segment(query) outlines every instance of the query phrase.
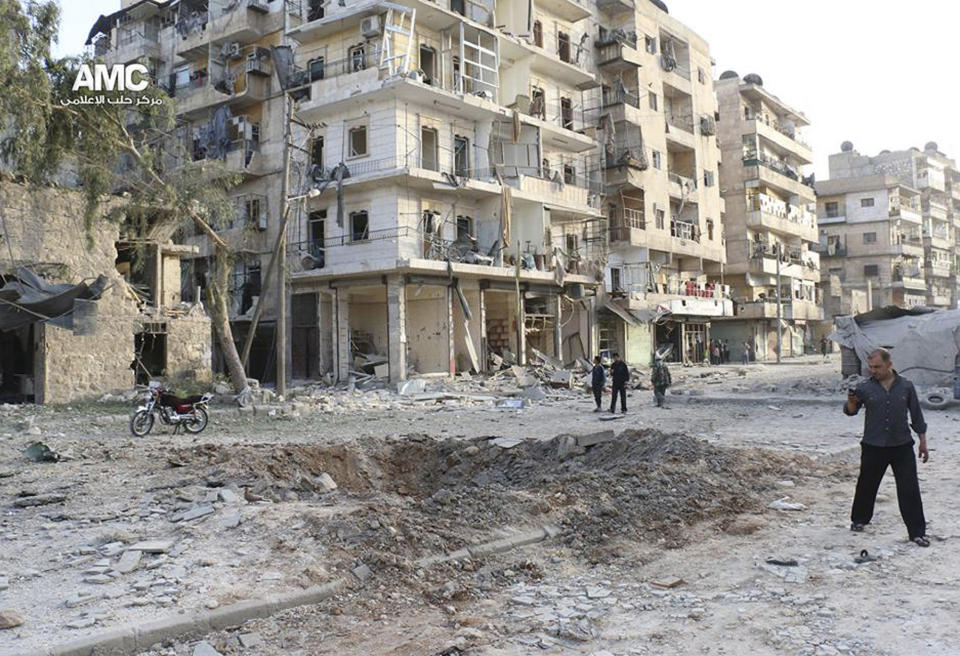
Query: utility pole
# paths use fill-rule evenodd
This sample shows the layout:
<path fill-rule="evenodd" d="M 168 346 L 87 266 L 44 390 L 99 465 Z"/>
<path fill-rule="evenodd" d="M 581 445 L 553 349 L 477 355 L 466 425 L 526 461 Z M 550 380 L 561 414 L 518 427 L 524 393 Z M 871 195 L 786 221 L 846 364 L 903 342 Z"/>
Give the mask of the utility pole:
<path fill-rule="evenodd" d="M 284 168 L 281 182 L 282 220 L 278 242 L 279 249 L 274 258 L 277 262 L 277 296 L 275 332 L 276 385 L 277 395 L 286 395 L 286 352 L 287 348 L 286 291 L 287 276 L 286 255 L 286 236 L 287 218 L 289 214 L 289 184 L 291 157 L 291 136 L 292 98 L 284 89 L 283 121 L 284 125 Z M 283 43 L 287 45 L 289 25 L 289 13 L 284 6 Z"/>
<path fill-rule="evenodd" d="M 782 309 L 781 286 L 781 256 L 782 244 L 777 243 L 775 247 L 776 259 L 777 293 L 777 363 L 781 363 L 782 339 Z"/>

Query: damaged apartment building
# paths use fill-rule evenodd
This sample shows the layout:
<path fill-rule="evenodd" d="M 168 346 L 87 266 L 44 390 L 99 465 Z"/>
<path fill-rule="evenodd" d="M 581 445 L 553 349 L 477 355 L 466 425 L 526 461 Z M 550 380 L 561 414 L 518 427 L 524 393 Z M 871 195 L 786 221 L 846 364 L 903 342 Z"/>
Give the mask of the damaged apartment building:
<path fill-rule="evenodd" d="M 232 320 L 236 337 L 242 338 L 260 295 L 266 306 L 247 373 L 271 381 L 276 325 L 285 326 L 287 373 L 294 377 L 346 380 L 359 365 L 375 365 L 376 374 L 398 382 L 410 373 L 441 374 L 486 370 L 503 360 L 523 363 L 536 350 L 567 363 L 605 349 L 624 351 L 633 362 L 649 362 L 656 345 L 672 345 L 671 358 L 691 357 L 708 332 L 710 318 L 733 313 L 724 285 L 706 281 L 704 262 L 723 262 L 722 205 L 716 183 L 719 163 L 711 64 L 706 44 L 651 0 L 500 0 L 425 0 L 336 2 L 313 0 L 124 0 L 120 12 L 101 18 L 90 35 L 94 49 L 110 64 L 147 59 L 176 102 L 183 134 L 198 160 L 215 157 L 245 176 L 236 191 L 237 219 L 221 233 L 247 255 L 237 266 Z M 278 288 L 262 289 L 286 206 L 290 207 L 282 258 L 286 314 L 277 322 Z M 202 237 L 188 239 L 200 252 L 186 268 L 184 294 L 203 284 L 209 246 Z"/>
<path fill-rule="evenodd" d="M 804 167 L 813 164 L 813 154 L 801 131 L 810 124 L 805 115 L 767 90 L 759 74 L 741 76 L 730 70 L 721 75 L 716 85 L 720 111 L 719 132 L 724 161 L 719 178 L 726 209 L 724 222 L 726 262 L 722 269 L 711 268 L 711 278 L 729 284 L 734 301 L 734 316 L 723 318 L 714 325 L 714 336 L 730 343 L 733 360 L 740 360 L 746 343 L 752 357 L 760 361 L 777 359 L 778 331 L 781 356 L 800 356 L 814 341 L 814 329 L 824 317 L 818 286 L 820 279 L 820 255 L 815 248 L 818 238 L 815 194 L 812 176 L 804 176 Z"/>
<path fill-rule="evenodd" d="M 0 276 L 0 402 L 66 403 L 114 392 L 126 392 L 153 377 L 187 375 L 199 380 L 211 379 L 211 325 L 201 305 L 183 303 L 180 297 L 181 257 L 196 249 L 172 244 L 138 243 L 123 240 L 115 223 L 97 225 L 90 245 L 86 244 L 82 194 L 71 190 L 28 186 L 0 180 L 0 220 L 2 224 Z"/>
<path fill-rule="evenodd" d="M 839 153 L 832 154 L 829 159 L 830 179 L 817 183 L 820 236 L 819 249 L 823 258 L 823 285 L 828 288 L 827 309 L 831 315 L 846 314 L 853 293 L 865 295 L 867 309 L 893 305 L 907 308 L 922 305 L 940 309 L 957 309 L 960 298 L 958 291 L 958 265 L 960 261 L 960 173 L 955 162 L 939 151 L 936 142 L 928 142 L 924 148 L 882 152 L 873 157 L 861 155 L 850 142 L 844 142 Z"/>

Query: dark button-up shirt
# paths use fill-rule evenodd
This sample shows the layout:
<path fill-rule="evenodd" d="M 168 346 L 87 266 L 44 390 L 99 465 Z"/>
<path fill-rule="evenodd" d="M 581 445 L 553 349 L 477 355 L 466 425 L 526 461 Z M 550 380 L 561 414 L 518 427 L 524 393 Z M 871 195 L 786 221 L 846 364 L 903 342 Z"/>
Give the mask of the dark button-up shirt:
<path fill-rule="evenodd" d="M 592 373 L 592 388 L 601 388 L 605 385 L 606 377 L 606 372 L 604 368 L 600 363 L 594 366 Z"/>
<path fill-rule="evenodd" d="M 622 360 L 614 361 L 611 367 L 611 371 L 612 383 L 615 385 L 624 385 L 630 378 L 630 373 L 626 363 Z"/>
<path fill-rule="evenodd" d="M 913 382 L 911 382 L 894 373 L 895 379 L 889 390 L 885 389 L 881 383 L 872 377 L 858 385 L 854 393 L 858 400 L 857 409 L 851 413 L 844 404 L 844 414 L 856 415 L 861 407 L 866 407 L 863 444 L 880 447 L 893 447 L 913 443 L 910 428 L 919 434 L 926 434 L 927 427 Z M 907 418 L 908 411 L 911 422 L 908 427 Z"/>

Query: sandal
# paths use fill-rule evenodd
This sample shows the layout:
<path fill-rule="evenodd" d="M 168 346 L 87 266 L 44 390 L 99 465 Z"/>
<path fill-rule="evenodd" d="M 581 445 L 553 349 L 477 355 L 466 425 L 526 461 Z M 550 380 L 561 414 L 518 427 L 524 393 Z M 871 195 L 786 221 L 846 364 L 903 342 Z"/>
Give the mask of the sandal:
<path fill-rule="evenodd" d="M 850 530 L 854 532 L 863 532 L 864 530 L 865 524 L 854 522 L 850 525 Z"/>
<path fill-rule="evenodd" d="M 929 539 L 924 536 L 919 536 L 911 539 L 912 542 L 921 547 L 929 547 L 930 543 Z"/>

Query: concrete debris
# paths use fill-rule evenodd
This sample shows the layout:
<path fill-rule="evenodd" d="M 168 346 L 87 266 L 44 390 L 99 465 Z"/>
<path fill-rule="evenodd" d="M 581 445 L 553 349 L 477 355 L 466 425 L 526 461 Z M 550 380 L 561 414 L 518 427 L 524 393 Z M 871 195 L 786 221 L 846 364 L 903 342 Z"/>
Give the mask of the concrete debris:
<path fill-rule="evenodd" d="M 23 508 L 40 506 L 60 503 L 66 500 L 68 496 L 61 494 L 37 494 L 20 498 L 14 501 L 13 505 L 18 508 Z"/>
<path fill-rule="evenodd" d="M 324 472 L 313 480 L 318 492 L 330 492 L 335 490 L 339 487 L 330 474 L 326 472 Z"/>
<path fill-rule="evenodd" d="M 398 393 L 402 396 L 410 396 L 424 393 L 426 390 L 426 379 L 415 378 L 410 380 L 404 381 L 398 384 Z"/>
<path fill-rule="evenodd" d="M 668 578 L 651 581 L 650 584 L 655 587 L 663 589 L 670 589 L 678 587 L 686 583 L 683 578 L 675 577 L 668 577 Z"/>
<path fill-rule="evenodd" d="M 136 543 L 127 548 L 127 551 L 134 551 L 152 554 L 160 554 L 169 552 L 174 547 L 174 540 L 150 540 Z"/>
<path fill-rule="evenodd" d="M 11 609 L 0 610 L 0 630 L 14 628 L 24 624 L 24 618 L 18 611 Z"/>
<path fill-rule="evenodd" d="M 535 384 L 526 388 L 521 392 L 520 396 L 524 399 L 535 402 L 544 400 L 548 398 L 547 395 L 539 385 Z"/>
<path fill-rule="evenodd" d="M 29 444 L 25 450 L 25 456 L 30 460 L 34 462 L 57 462 L 61 459 L 60 455 L 51 449 L 45 443 L 37 441 Z M 32 421 L 32 417 L 29 419 Z"/>
<path fill-rule="evenodd" d="M 238 640 L 241 646 L 245 648 L 255 648 L 263 645 L 263 641 L 259 633 L 247 633 L 238 635 Z"/>
<path fill-rule="evenodd" d="M 136 570 L 139 566 L 143 553 L 142 551 L 128 550 L 121 557 L 114 569 L 121 574 L 127 574 Z"/>
<path fill-rule="evenodd" d="M 606 442 L 614 441 L 616 438 L 616 433 L 612 430 L 609 430 L 585 435 L 580 435 L 575 438 L 578 446 L 583 448 L 597 445 Z"/>
<path fill-rule="evenodd" d="M 788 496 L 776 500 L 770 503 L 767 507 L 771 509 L 782 511 L 801 511 L 806 510 L 806 506 L 801 503 L 789 501 L 790 497 Z"/>
<path fill-rule="evenodd" d="M 206 641 L 201 641 L 195 645 L 191 656 L 222 656 L 222 654 Z"/>
<path fill-rule="evenodd" d="M 215 510 L 212 505 L 205 505 L 201 504 L 171 516 L 170 521 L 175 523 L 181 521 L 186 522 L 203 517 L 207 515 L 212 514 Z"/>

